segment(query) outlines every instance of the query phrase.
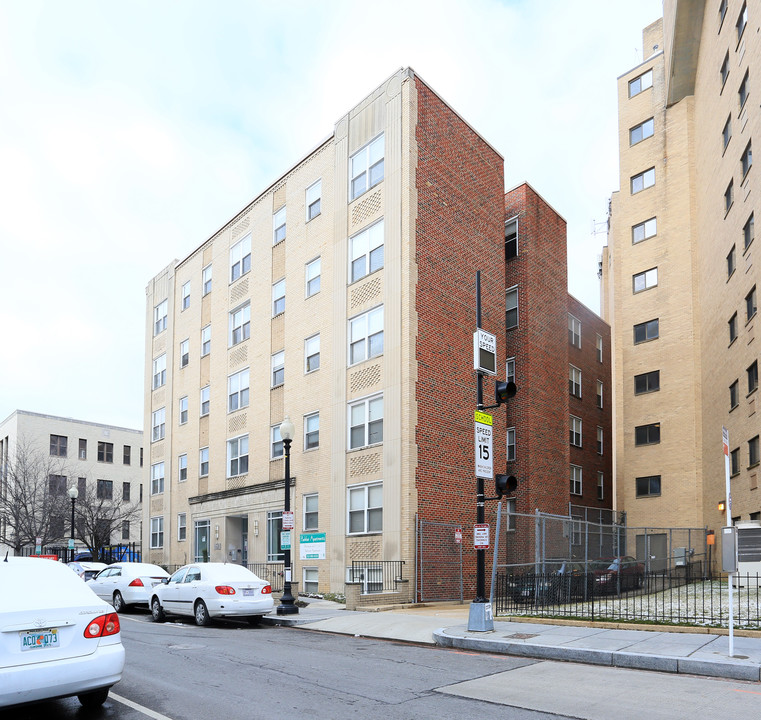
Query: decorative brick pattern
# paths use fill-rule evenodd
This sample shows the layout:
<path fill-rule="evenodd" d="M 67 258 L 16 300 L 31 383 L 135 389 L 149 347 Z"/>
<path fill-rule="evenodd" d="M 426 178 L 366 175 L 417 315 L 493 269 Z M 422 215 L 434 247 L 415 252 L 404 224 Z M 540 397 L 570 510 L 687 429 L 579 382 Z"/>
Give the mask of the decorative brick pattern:
<path fill-rule="evenodd" d="M 162 387 L 154 392 L 152 398 L 152 406 L 155 408 L 159 408 L 165 403 L 166 393 L 165 389 L 166 388 Z"/>
<path fill-rule="evenodd" d="M 231 233 L 233 240 L 237 239 L 237 237 L 245 232 L 250 227 L 251 219 L 249 214 L 238 223 L 232 228 Z"/>
<path fill-rule="evenodd" d="M 350 566 L 353 560 L 383 560 L 381 537 L 376 535 L 375 537 L 347 538 L 348 551 L 347 558 L 347 565 Z"/>
<path fill-rule="evenodd" d="M 232 369 L 246 363 L 248 360 L 248 348 L 247 344 L 240 345 L 230 352 L 229 357 L 229 367 Z"/>
<path fill-rule="evenodd" d="M 381 282 L 380 278 L 375 278 L 367 282 L 352 289 L 350 300 L 352 311 L 356 310 L 365 304 L 381 297 Z"/>
<path fill-rule="evenodd" d="M 168 332 L 164 330 L 159 336 L 154 339 L 153 344 L 154 357 L 160 354 L 166 350 L 166 345 Z"/>
<path fill-rule="evenodd" d="M 362 224 L 380 214 L 382 207 L 382 191 L 378 190 L 366 199 L 359 202 L 354 205 L 351 211 L 351 223 L 353 228 Z"/>
<path fill-rule="evenodd" d="M 354 457 L 350 457 L 349 462 L 349 475 L 353 478 L 373 474 L 378 474 L 381 470 L 381 454 L 379 452 L 368 455 L 361 455 Z"/>
<path fill-rule="evenodd" d="M 163 500 L 163 496 L 156 496 L 151 498 L 150 509 L 151 515 L 155 515 L 160 514 L 163 510 L 164 505 Z"/>
<path fill-rule="evenodd" d="M 228 431 L 231 433 L 236 433 L 246 429 L 247 421 L 247 413 L 239 413 L 229 419 L 228 426 Z"/>
<path fill-rule="evenodd" d="M 230 292 L 230 302 L 231 306 L 235 306 L 249 294 L 249 276 L 246 275 L 236 283 L 232 288 Z"/>
<path fill-rule="evenodd" d="M 377 385 L 381 382 L 381 365 L 378 363 L 371 366 L 350 374 L 350 391 L 352 394 L 364 390 L 368 390 Z"/>
<path fill-rule="evenodd" d="M 244 487 L 246 483 L 248 475 L 242 475 L 238 476 L 227 478 L 226 483 L 226 489 L 238 489 Z"/>

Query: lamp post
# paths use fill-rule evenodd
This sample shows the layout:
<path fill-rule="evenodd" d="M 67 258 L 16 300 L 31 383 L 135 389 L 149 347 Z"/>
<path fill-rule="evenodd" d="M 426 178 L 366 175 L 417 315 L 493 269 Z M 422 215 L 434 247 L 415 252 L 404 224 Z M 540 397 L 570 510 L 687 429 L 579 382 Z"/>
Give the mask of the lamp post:
<path fill-rule="evenodd" d="M 290 517 L 290 447 L 295 431 L 294 425 L 287 415 L 280 425 L 280 435 L 284 445 L 285 475 L 284 517 Z M 298 607 L 295 603 L 292 593 L 291 580 L 291 542 L 284 550 L 284 588 L 281 603 L 277 608 L 277 615 L 298 614 Z M 289 532 L 293 531 L 291 526 Z"/>
<path fill-rule="evenodd" d="M 71 500 L 71 527 L 70 550 L 70 561 L 74 562 L 75 522 L 75 502 L 78 496 L 78 490 L 76 486 L 73 486 L 68 489 L 68 495 Z"/>

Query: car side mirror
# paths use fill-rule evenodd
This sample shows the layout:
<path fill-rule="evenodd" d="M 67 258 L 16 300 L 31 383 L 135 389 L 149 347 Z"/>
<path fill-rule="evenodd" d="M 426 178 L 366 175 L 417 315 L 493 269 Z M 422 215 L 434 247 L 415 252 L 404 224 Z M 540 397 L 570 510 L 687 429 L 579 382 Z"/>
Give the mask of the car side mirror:
<path fill-rule="evenodd" d="M 169 580 L 169 578 L 164 578 L 160 581 L 164 584 L 168 584 Z"/>

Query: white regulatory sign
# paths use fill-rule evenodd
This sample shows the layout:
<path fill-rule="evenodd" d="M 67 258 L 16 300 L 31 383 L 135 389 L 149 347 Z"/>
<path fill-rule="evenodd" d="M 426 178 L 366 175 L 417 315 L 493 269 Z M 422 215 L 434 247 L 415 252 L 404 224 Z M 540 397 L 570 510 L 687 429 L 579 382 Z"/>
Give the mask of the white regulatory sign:
<path fill-rule="evenodd" d="M 475 416 L 475 477 L 492 480 L 493 478 L 492 428 L 492 416 L 481 412 L 476 411 Z"/>
<path fill-rule="evenodd" d="M 474 370 L 479 373 L 491 375 L 496 375 L 496 336 L 493 334 L 478 328 L 474 335 Z"/>

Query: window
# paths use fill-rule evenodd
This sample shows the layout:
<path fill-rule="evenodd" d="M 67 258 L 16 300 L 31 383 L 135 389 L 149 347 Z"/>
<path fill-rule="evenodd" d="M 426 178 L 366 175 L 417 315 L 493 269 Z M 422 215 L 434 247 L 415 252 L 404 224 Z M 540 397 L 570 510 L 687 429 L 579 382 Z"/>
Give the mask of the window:
<path fill-rule="evenodd" d="M 514 287 L 506 290 L 506 329 L 511 329 L 518 326 L 518 287 Z"/>
<path fill-rule="evenodd" d="M 759 464 L 759 437 L 758 435 L 748 441 L 749 453 L 749 467 Z"/>
<path fill-rule="evenodd" d="M 382 442 L 383 438 L 383 396 L 378 396 L 349 404 L 349 448 L 354 449 Z"/>
<path fill-rule="evenodd" d="M 164 527 L 163 516 L 150 518 L 150 546 L 152 549 L 157 548 L 162 548 L 163 546 Z"/>
<path fill-rule="evenodd" d="M 569 391 L 570 395 L 581 398 L 582 388 L 581 384 L 582 376 L 581 370 L 572 365 L 569 368 Z"/>
<path fill-rule="evenodd" d="M 314 494 L 305 495 L 303 498 L 303 531 L 318 530 L 318 494 L 314 493 Z"/>
<path fill-rule="evenodd" d="M 748 389 L 748 395 L 754 391 L 758 388 L 758 362 L 754 361 L 746 370 Z"/>
<path fill-rule="evenodd" d="M 660 496 L 661 492 L 661 475 L 650 476 L 638 477 L 635 479 L 636 497 L 649 497 Z"/>
<path fill-rule="evenodd" d="M 570 418 L 570 445 L 577 447 L 582 447 L 582 419 L 572 415 Z"/>
<path fill-rule="evenodd" d="M 166 383 L 166 355 L 165 353 L 153 360 L 153 388 L 154 390 L 162 386 Z"/>
<path fill-rule="evenodd" d="M 245 305 L 231 312 L 229 316 L 230 334 L 230 347 L 250 338 L 250 304 L 248 301 Z"/>
<path fill-rule="evenodd" d="M 208 325 L 202 328 L 201 335 L 201 357 L 203 357 L 210 354 L 211 328 L 211 325 Z"/>
<path fill-rule="evenodd" d="M 654 423 L 635 427 L 635 445 L 638 446 L 654 444 L 658 444 L 660 441 L 660 423 Z"/>
<path fill-rule="evenodd" d="M 514 427 L 506 429 L 506 459 L 508 462 L 515 461 L 516 457 L 516 432 Z"/>
<path fill-rule="evenodd" d="M 321 214 L 321 179 L 306 188 L 306 222 L 310 221 Z"/>
<path fill-rule="evenodd" d="M 573 495 L 582 495 L 582 467 L 575 465 L 570 465 L 570 493 Z"/>
<path fill-rule="evenodd" d="M 199 477 L 204 477 L 209 475 L 209 448 L 205 447 L 200 449 L 199 454 Z"/>
<path fill-rule="evenodd" d="M 746 306 L 746 322 L 750 320 L 756 313 L 757 309 L 756 292 L 756 286 L 754 286 L 750 292 L 746 296 L 745 300 Z"/>
<path fill-rule="evenodd" d="M 139 466 L 143 468 L 143 449 L 142 446 L 139 450 Z M 142 485 L 141 487 L 141 494 L 142 494 Z M 142 499 L 142 495 L 141 495 L 141 499 Z"/>
<path fill-rule="evenodd" d="M 659 320 L 657 319 L 634 325 L 634 344 L 637 344 L 659 338 Z"/>
<path fill-rule="evenodd" d="M 602 409 L 603 407 L 603 382 L 598 380 L 596 386 L 597 386 L 596 401 L 597 408 Z"/>
<path fill-rule="evenodd" d="M 67 477 L 64 475 L 51 475 L 48 476 L 48 491 L 51 496 L 65 496 L 67 491 Z"/>
<path fill-rule="evenodd" d="M 725 150 L 732 136 L 731 119 L 731 113 L 726 122 L 722 131 L 723 149 Z"/>
<path fill-rule="evenodd" d="M 730 397 L 730 409 L 733 409 L 739 405 L 739 381 L 735 380 L 729 387 Z"/>
<path fill-rule="evenodd" d="M 113 463 L 113 443 L 98 441 L 98 454 L 97 458 L 98 462 Z"/>
<path fill-rule="evenodd" d="M 130 522 L 127 520 L 122 521 L 121 536 L 122 540 L 129 540 L 130 536 Z"/>
<path fill-rule="evenodd" d="M 164 439 L 165 435 L 165 407 L 152 412 L 152 442 L 155 442 Z"/>
<path fill-rule="evenodd" d="M 304 592 L 310 594 L 314 594 L 318 593 L 319 587 L 318 579 L 319 577 L 319 572 L 317 567 L 303 567 L 303 584 Z"/>
<path fill-rule="evenodd" d="M 230 248 L 230 282 L 233 282 L 251 270 L 251 234 L 249 233 Z"/>
<path fill-rule="evenodd" d="M 384 222 L 381 220 L 350 238 L 350 282 L 354 282 L 384 267 Z"/>
<path fill-rule="evenodd" d="M 207 295 L 211 291 L 212 287 L 212 267 L 213 266 L 209 265 L 202 269 L 202 280 L 203 296 Z"/>
<path fill-rule="evenodd" d="M 67 457 L 67 444 L 68 440 L 67 436 L 63 436 L 50 434 L 50 456 Z"/>
<path fill-rule="evenodd" d="M 382 532 L 383 506 L 383 483 L 372 483 L 347 488 L 348 496 L 347 500 L 348 514 L 348 534 L 358 534 Z"/>
<path fill-rule="evenodd" d="M 729 75 L 730 64 L 729 57 L 729 53 L 727 52 L 720 68 L 720 73 L 722 89 Z"/>
<path fill-rule="evenodd" d="M 741 167 L 742 173 L 743 179 L 747 173 L 752 165 L 752 144 L 753 143 L 749 142 L 744 151 L 741 157 Z"/>
<path fill-rule="evenodd" d="M 505 259 L 508 260 L 517 257 L 518 253 L 518 225 L 517 220 L 511 220 L 505 223 Z"/>
<path fill-rule="evenodd" d="M 98 479 L 96 487 L 96 496 L 98 499 L 113 500 L 113 481 L 108 480 Z"/>
<path fill-rule="evenodd" d="M 284 554 L 280 547 L 280 540 L 282 529 L 282 511 L 269 511 L 267 515 L 267 562 L 276 562 L 284 560 Z"/>
<path fill-rule="evenodd" d="M 515 358 L 508 358 L 506 362 L 506 381 L 516 383 L 516 362 Z"/>
<path fill-rule="evenodd" d="M 286 239 L 286 207 L 283 207 L 273 215 L 273 246 Z"/>
<path fill-rule="evenodd" d="M 629 132 L 630 138 L 630 145 L 632 146 L 650 137 L 654 134 L 654 119 L 650 118 L 642 123 L 631 128 Z"/>
<path fill-rule="evenodd" d="M 725 214 L 729 211 L 733 203 L 733 181 L 730 181 L 724 194 Z"/>
<path fill-rule="evenodd" d="M 191 285 L 190 280 L 182 285 L 181 294 L 182 297 L 181 302 L 181 310 L 184 311 L 190 307 L 190 291 Z"/>
<path fill-rule="evenodd" d="M 657 273 L 657 268 L 653 268 L 646 271 L 633 275 L 633 292 L 636 293 L 641 292 L 647 289 L 657 286 L 658 282 Z"/>
<path fill-rule="evenodd" d="M 159 494 L 164 492 L 165 466 L 163 461 L 151 465 L 151 495 Z"/>
<path fill-rule="evenodd" d="M 603 363 L 603 338 L 598 333 L 596 336 L 596 349 L 598 362 Z"/>
<path fill-rule="evenodd" d="M 384 342 L 384 309 L 382 305 L 361 315 L 349 320 L 349 364 L 351 365 L 382 354 Z"/>
<path fill-rule="evenodd" d="M 280 351 L 271 355 L 271 387 L 276 387 L 284 383 L 284 351 Z"/>
<path fill-rule="evenodd" d="M 80 460 L 87 460 L 87 440 L 80 438 L 79 441 L 79 445 L 78 456 Z"/>
<path fill-rule="evenodd" d="M 311 297 L 320 291 L 321 281 L 321 258 L 317 258 L 306 265 L 305 273 L 306 289 L 306 298 Z"/>
<path fill-rule="evenodd" d="M 652 86 L 652 70 L 649 70 L 641 75 L 628 82 L 629 98 L 631 98 L 639 94 Z"/>
<path fill-rule="evenodd" d="M 631 194 L 635 194 L 655 185 L 655 168 L 651 168 L 635 176 L 631 177 Z"/>
<path fill-rule="evenodd" d="M 276 459 L 284 456 L 284 445 L 280 433 L 280 424 L 271 426 L 271 435 L 270 448 L 271 452 L 270 459 Z"/>
<path fill-rule="evenodd" d="M 727 4 L 728 0 L 721 0 L 719 8 L 719 29 L 721 29 L 727 10 Z"/>
<path fill-rule="evenodd" d="M 184 396 L 179 399 L 179 424 L 181 425 L 187 423 L 188 419 L 188 397 Z"/>
<path fill-rule="evenodd" d="M 657 231 L 657 225 L 656 218 L 654 217 L 632 227 L 632 239 L 633 245 L 656 235 Z"/>
<path fill-rule="evenodd" d="M 282 279 L 272 285 L 272 316 L 274 317 L 284 312 L 285 310 L 285 279 Z"/>
<path fill-rule="evenodd" d="M 375 139 L 352 156 L 349 161 L 350 179 L 350 201 L 355 199 L 384 179 L 384 136 L 381 135 Z"/>
<path fill-rule="evenodd" d="M 581 322 L 574 316 L 568 313 L 568 332 L 569 344 L 580 349 L 581 345 Z"/>
<path fill-rule="evenodd" d="M 597 426 L 597 452 L 599 455 L 603 455 L 603 446 L 604 432 L 602 426 Z"/>
<path fill-rule="evenodd" d="M 737 337 L 738 332 L 737 317 L 736 311 L 732 316 L 728 322 L 729 336 L 729 344 L 732 344 Z"/>
<path fill-rule="evenodd" d="M 245 475 L 248 471 L 249 461 L 249 438 L 247 434 L 227 441 L 228 477 L 233 477 L 241 475 Z"/>
<path fill-rule="evenodd" d="M 601 501 L 604 500 L 604 473 L 598 470 L 597 476 L 598 480 L 597 487 L 597 499 Z"/>
<path fill-rule="evenodd" d="M 305 340 L 305 349 L 304 353 L 305 357 L 305 374 L 319 369 L 320 365 L 320 335 L 318 334 Z"/>
<path fill-rule="evenodd" d="M 727 275 L 728 279 L 734 272 L 736 268 L 736 249 L 734 244 L 727 256 Z"/>
<path fill-rule="evenodd" d="M 210 411 L 210 386 L 208 385 L 201 389 L 200 398 L 200 416 L 203 417 L 208 415 Z"/>
<path fill-rule="evenodd" d="M 656 370 L 634 376 L 634 391 L 635 395 L 643 394 L 657 391 L 660 389 L 659 380 L 659 370 Z"/>
<path fill-rule="evenodd" d="M 304 449 L 307 450 L 313 449 L 319 447 L 319 412 L 304 416 Z"/>
<path fill-rule="evenodd" d="M 730 452 L 730 459 L 731 475 L 735 475 L 739 474 L 740 470 L 740 455 L 739 457 L 740 450 L 738 447 Z"/>
<path fill-rule="evenodd" d="M 228 412 L 232 412 L 249 405 L 249 369 L 247 368 L 228 377 Z"/>
<path fill-rule="evenodd" d="M 752 212 L 743 228 L 744 247 L 746 251 L 750 245 L 754 239 L 754 214 Z"/>
<path fill-rule="evenodd" d="M 178 482 L 185 482 L 187 479 L 188 465 L 188 461 L 187 454 L 182 454 L 178 456 Z"/>
<path fill-rule="evenodd" d="M 742 110 L 747 100 L 749 89 L 749 72 L 747 70 L 738 90 L 738 98 L 741 111 Z"/>
<path fill-rule="evenodd" d="M 164 300 L 154 307 L 154 337 L 166 329 L 167 325 L 168 300 Z"/>
<path fill-rule="evenodd" d="M 186 513 L 178 513 L 177 520 L 177 528 L 178 532 L 177 539 L 179 541 L 185 541 L 187 537 L 187 528 Z"/>
<path fill-rule="evenodd" d="M 131 446 L 127 445 L 123 445 L 123 465 L 131 465 Z"/>
<path fill-rule="evenodd" d="M 736 25 L 737 33 L 737 37 L 738 43 L 741 38 L 744 32 L 748 20 L 748 16 L 747 3 L 743 3 L 743 5 L 737 20 Z"/>

